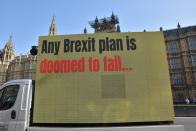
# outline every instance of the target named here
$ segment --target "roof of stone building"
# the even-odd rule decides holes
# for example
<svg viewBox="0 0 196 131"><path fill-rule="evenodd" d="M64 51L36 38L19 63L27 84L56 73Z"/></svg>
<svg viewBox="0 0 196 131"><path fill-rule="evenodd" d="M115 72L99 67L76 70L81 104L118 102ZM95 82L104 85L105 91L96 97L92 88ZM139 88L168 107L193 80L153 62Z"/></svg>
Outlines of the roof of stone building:
<svg viewBox="0 0 196 131"><path fill-rule="evenodd" d="M180 34L185 34L189 32L196 32L196 26L189 26L187 27L183 27L179 28ZM171 29L169 30L165 30L164 33L164 37L175 36L177 36L178 32L178 29Z"/></svg>

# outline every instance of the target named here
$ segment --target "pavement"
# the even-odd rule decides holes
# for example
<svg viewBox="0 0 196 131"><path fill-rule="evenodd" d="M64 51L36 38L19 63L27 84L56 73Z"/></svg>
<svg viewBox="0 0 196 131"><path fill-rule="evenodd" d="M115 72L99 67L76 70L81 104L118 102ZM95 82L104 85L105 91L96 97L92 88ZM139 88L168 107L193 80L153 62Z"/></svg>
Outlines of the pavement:
<svg viewBox="0 0 196 131"><path fill-rule="evenodd" d="M175 114L176 117L196 117L196 105L195 104L193 105L176 105L174 106Z"/></svg>
<svg viewBox="0 0 196 131"><path fill-rule="evenodd" d="M174 120L174 124L180 125L184 125L185 129L185 131L196 131L196 117L176 117L175 122Z"/></svg>

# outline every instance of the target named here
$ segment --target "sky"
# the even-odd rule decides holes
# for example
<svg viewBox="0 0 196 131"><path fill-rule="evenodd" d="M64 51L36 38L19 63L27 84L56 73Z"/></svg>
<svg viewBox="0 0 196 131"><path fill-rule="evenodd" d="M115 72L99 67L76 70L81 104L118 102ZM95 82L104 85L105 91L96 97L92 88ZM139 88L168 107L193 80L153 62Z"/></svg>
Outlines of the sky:
<svg viewBox="0 0 196 131"><path fill-rule="evenodd" d="M3 49L11 34L13 41L16 55L22 54L26 54L30 50L32 45L38 45L38 37L41 36L48 35L49 28L52 20L53 15L55 14L58 33L59 35L70 34L82 34L85 26L89 33L93 33L93 29L90 27L89 22L94 20L96 16L99 18L107 17L111 16L112 12L117 15L118 15L121 29L122 32L140 32L145 29L148 31L158 31L163 26L163 30L176 28L178 21L182 27L196 25L196 0L0 0L0 49Z"/></svg>

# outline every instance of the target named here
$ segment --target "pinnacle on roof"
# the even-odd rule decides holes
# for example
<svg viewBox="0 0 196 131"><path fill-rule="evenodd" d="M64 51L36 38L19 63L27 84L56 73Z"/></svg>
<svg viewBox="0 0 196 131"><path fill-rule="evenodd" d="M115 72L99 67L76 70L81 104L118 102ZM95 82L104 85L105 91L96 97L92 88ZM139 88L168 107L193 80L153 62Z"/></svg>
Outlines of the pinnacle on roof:
<svg viewBox="0 0 196 131"><path fill-rule="evenodd" d="M179 23L179 21L177 27L180 28L181 27Z"/></svg>
<svg viewBox="0 0 196 131"><path fill-rule="evenodd" d="M118 24L117 27L117 32L121 32L120 26Z"/></svg>
<svg viewBox="0 0 196 131"><path fill-rule="evenodd" d="M83 33L84 31L84 34L87 34L87 28L85 26Z"/></svg>
<svg viewBox="0 0 196 131"><path fill-rule="evenodd" d="M49 36L52 36L57 35L57 29L56 22L54 14L52 20L49 31Z"/></svg>
<svg viewBox="0 0 196 131"><path fill-rule="evenodd" d="M160 27L160 31L163 31L163 27Z"/></svg>
<svg viewBox="0 0 196 131"><path fill-rule="evenodd" d="M13 46L12 35L10 35L10 37L8 41L5 46L11 48L9 49L13 48Z"/></svg>

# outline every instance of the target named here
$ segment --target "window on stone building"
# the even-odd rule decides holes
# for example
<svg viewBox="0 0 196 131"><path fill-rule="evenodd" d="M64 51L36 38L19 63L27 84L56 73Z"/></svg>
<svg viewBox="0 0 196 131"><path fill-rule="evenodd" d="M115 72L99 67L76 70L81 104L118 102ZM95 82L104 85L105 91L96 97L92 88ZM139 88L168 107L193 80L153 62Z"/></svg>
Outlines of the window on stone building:
<svg viewBox="0 0 196 131"><path fill-rule="evenodd" d="M184 97L183 93L179 93L177 97L178 102L182 103L183 102L185 101L185 97Z"/></svg>
<svg viewBox="0 0 196 131"><path fill-rule="evenodd" d="M32 75L32 79L35 79L35 72L33 72Z"/></svg>
<svg viewBox="0 0 196 131"><path fill-rule="evenodd" d="M179 58L174 58L169 60L171 70L172 69L176 69L181 68L181 59Z"/></svg>
<svg viewBox="0 0 196 131"><path fill-rule="evenodd" d="M194 77L194 78L196 82L196 72L193 73Z"/></svg>
<svg viewBox="0 0 196 131"><path fill-rule="evenodd" d="M15 67L14 69L15 64L11 64L13 65L10 65L10 71L14 71Z"/></svg>
<svg viewBox="0 0 196 131"><path fill-rule="evenodd" d="M189 49L192 50L196 50L196 38L191 38L189 42Z"/></svg>
<svg viewBox="0 0 196 131"><path fill-rule="evenodd" d="M29 62L25 62L25 70L28 70L29 68Z"/></svg>
<svg viewBox="0 0 196 131"><path fill-rule="evenodd" d="M35 69L36 65L36 63L33 59L30 63L30 69Z"/></svg>
<svg viewBox="0 0 196 131"><path fill-rule="evenodd" d="M171 53L177 53L178 51L177 42L173 41L174 42L170 42L167 44L168 48L168 52Z"/></svg>
<svg viewBox="0 0 196 131"><path fill-rule="evenodd" d="M23 75L24 80L25 79L29 79L28 76L28 72L25 71Z"/></svg>
<svg viewBox="0 0 196 131"><path fill-rule="evenodd" d="M26 61L24 65L26 71L27 68L27 64Z"/></svg>
<svg viewBox="0 0 196 131"><path fill-rule="evenodd" d="M175 85L183 85L185 82L183 76L184 75L177 73L179 74L173 74L172 77L172 84Z"/></svg>
<svg viewBox="0 0 196 131"><path fill-rule="evenodd" d="M34 64L32 60L30 63L30 69L33 69L34 68Z"/></svg>
<svg viewBox="0 0 196 131"><path fill-rule="evenodd" d="M191 71L187 71L189 72L186 72L186 76L187 84L192 84L194 79L193 77L194 77L192 72Z"/></svg>
<svg viewBox="0 0 196 131"><path fill-rule="evenodd" d="M32 76L31 72L29 72L29 78L33 77Z"/></svg>
<svg viewBox="0 0 196 131"><path fill-rule="evenodd" d="M191 55L192 66L196 67L196 54L192 55L194 54Z"/></svg>
<svg viewBox="0 0 196 131"><path fill-rule="evenodd" d="M192 62L190 56L188 55L183 55L183 60L185 68L186 67L190 67Z"/></svg>

